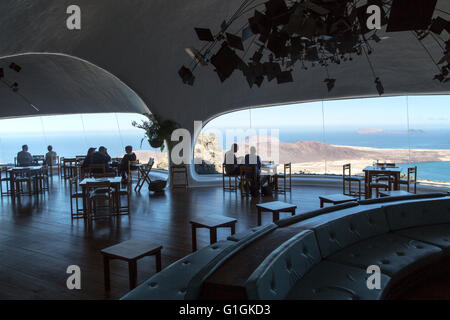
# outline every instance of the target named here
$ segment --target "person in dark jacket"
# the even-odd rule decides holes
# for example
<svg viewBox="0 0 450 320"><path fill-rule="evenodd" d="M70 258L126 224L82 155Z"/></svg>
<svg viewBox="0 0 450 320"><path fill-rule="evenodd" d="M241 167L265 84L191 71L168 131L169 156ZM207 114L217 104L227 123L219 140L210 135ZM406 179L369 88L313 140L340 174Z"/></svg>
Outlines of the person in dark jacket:
<svg viewBox="0 0 450 320"><path fill-rule="evenodd" d="M112 158L108 155L107 150L104 146L100 146L102 147L99 147L98 151L93 153L91 157L90 164L104 164L105 166L105 172L109 173L110 172L115 172L113 168L111 168L109 164ZM92 171L95 173L102 173L100 172L96 172L96 170Z"/></svg>
<svg viewBox="0 0 450 320"><path fill-rule="evenodd" d="M92 162L92 155L95 153L96 149L97 148L90 147L88 151L86 157L83 162L82 165L83 168L87 169Z"/></svg>
<svg viewBox="0 0 450 320"><path fill-rule="evenodd" d="M135 152L134 154L132 146L126 146L125 149L126 154L123 157L120 164L119 171L123 179L126 179L127 177L129 162L132 161L136 161L137 158ZM131 166L130 169L132 170L136 170L136 167Z"/></svg>
<svg viewBox="0 0 450 320"><path fill-rule="evenodd" d="M239 175L240 171L240 169L237 160L236 154L238 151L238 146L235 142L231 147L229 151L227 151L224 158L225 170L225 174L228 175Z"/></svg>

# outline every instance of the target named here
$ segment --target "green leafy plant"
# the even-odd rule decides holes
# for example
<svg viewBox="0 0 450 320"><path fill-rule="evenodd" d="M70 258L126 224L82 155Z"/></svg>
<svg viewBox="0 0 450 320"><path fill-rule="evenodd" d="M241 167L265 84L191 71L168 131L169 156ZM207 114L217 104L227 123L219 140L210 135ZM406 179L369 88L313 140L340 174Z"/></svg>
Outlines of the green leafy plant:
<svg viewBox="0 0 450 320"><path fill-rule="evenodd" d="M141 142L141 148L142 146L142 142L147 139L150 145L154 148L160 148L160 150L164 152L165 146L164 142L166 142L169 149L173 149L172 148L171 136L174 131L180 127L179 124L174 121L170 120L163 120L160 116L153 114L144 114L149 120L142 120L140 124L135 121L132 122L132 125L137 128L144 129L146 137L143 138Z"/></svg>

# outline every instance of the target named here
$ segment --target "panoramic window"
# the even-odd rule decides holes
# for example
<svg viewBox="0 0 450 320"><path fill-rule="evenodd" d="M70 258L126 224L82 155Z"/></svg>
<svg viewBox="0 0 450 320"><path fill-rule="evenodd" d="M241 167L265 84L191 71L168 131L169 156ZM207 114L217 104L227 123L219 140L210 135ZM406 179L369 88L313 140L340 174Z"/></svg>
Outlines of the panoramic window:
<svg viewBox="0 0 450 320"><path fill-rule="evenodd" d="M135 121L139 123L148 118L138 114L87 114L52 116L35 117L0 120L0 164L12 164L22 145L27 144L32 155L44 155L47 151L47 146L51 144L57 155L65 157L74 157L86 154L89 147L105 146L108 150L109 155L114 158L123 156L125 146L131 145L141 163L146 163L151 158L155 159L156 168L167 170L168 166L167 153L150 146L143 130L133 126L131 122Z"/></svg>
<svg viewBox="0 0 450 320"><path fill-rule="evenodd" d="M261 154L262 161L275 161L281 170L282 164L292 163L293 173L312 175L342 175L342 164L351 163L353 174L362 174L362 170L376 162L385 163L396 163L405 175L408 167L418 166L418 179L443 182L450 182L450 120L448 108L450 104L450 96L402 96L404 97L371 98L329 101L249 109L226 114L214 119L205 126L198 138L195 149L196 167L197 174L213 174L221 173L225 152L230 149L232 143L236 142L239 146L238 157L242 157L247 153L250 145L255 146ZM261 147L269 140L278 142L278 155L268 153Z"/></svg>

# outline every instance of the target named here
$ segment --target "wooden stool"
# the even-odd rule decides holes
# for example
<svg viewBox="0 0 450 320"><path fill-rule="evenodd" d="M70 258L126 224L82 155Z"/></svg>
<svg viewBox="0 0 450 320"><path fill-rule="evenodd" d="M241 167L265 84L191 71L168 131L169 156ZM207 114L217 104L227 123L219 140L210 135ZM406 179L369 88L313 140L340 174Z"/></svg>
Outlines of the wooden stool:
<svg viewBox="0 0 450 320"><path fill-rule="evenodd" d="M269 202L256 205L258 212L258 226L261 226L262 222L261 221L261 213L264 212L271 212L273 215L273 222L277 222L279 219L279 213L282 212L291 212L292 216L294 216L296 211L297 206L292 204L277 201L273 202Z"/></svg>
<svg viewBox="0 0 450 320"><path fill-rule="evenodd" d="M197 251L197 241L196 232L197 228L205 228L209 229L210 233L210 244L213 244L217 242L217 228L222 228L231 227L231 235L235 234L235 227L237 219L216 215L209 215L204 217L197 217L193 218L190 222L192 227L192 243L193 251Z"/></svg>
<svg viewBox="0 0 450 320"><path fill-rule="evenodd" d="M144 241L138 240L129 240L101 250L104 261L104 273L105 289L108 293L110 290L110 272L109 261L115 259L122 260L128 262L129 268L129 283L130 291L136 287L137 279L137 261L146 256L155 255L156 259L156 270L157 272L161 271L161 252L162 246Z"/></svg>
<svg viewBox="0 0 450 320"><path fill-rule="evenodd" d="M325 203L330 203L334 205L336 205L354 201L356 201L360 198L354 197L352 197L340 194L332 194L334 195L320 196L319 197L320 203L320 207L323 208Z"/></svg>

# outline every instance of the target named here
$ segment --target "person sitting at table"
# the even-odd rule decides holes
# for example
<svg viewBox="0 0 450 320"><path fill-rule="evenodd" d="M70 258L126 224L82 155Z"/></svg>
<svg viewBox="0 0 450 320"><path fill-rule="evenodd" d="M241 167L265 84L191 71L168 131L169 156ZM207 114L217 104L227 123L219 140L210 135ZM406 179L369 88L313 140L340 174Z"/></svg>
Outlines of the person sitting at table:
<svg viewBox="0 0 450 320"><path fill-rule="evenodd" d="M245 165L251 167L255 167L256 169L256 176L255 178L254 173L247 173L246 176L247 178L251 178L254 183L255 184L251 186L252 190L259 190L260 184L260 179L261 169L262 163L260 158L256 153L256 149L253 145L250 149L250 154L245 155Z"/></svg>
<svg viewBox="0 0 450 320"><path fill-rule="evenodd" d="M90 164L104 164L105 166L105 172L107 173L111 172L115 172L115 170L109 166L109 162L111 161L111 157L108 155L107 150L104 146L100 146L102 147L99 147L98 151L92 154ZM94 170L93 173L102 173L100 172L95 172L99 170Z"/></svg>
<svg viewBox="0 0 450 320"><path fill-rule="evenodd" d="M56 152L53 151L53 148L50 144L47 149L48 149L48 151L45 156L45 159L44 164L48 165L49 166L54 166L56 163L56 159L57 155Z"/></svg>
<svg viewBox="0 0 450 320"><path fill-rule="evenodd" d="M240 170L237 159L236 154L238 151L238 146L235 142L231 147L229 151L227 151L224 158L225 170L225 174L228 175L239 175Z"/></svg>
<svg viewBox="0 0 450 320"><path fill-rule="evenodd" d="M89 148L86 156L82 163L82 167L83 169L87 169L92 162L92 156L95 152L96 150L97 149L92 147L90 148Z"/></svg>
<svg viewBox="0 0 450 320"><path fill-rule="evenodd" d="M125 149L126 154L123 157L120 164L119 168L119 172L124 180L127 178L128 168L130 160L131 161L136 161L137 158L133 150L132 146L126 146ZM129 168L132 170L136 170L136 167L132 166Z"/></svg>
<svg viewBox="0 0 450 320"><path fill-rule="evenodd" d="M32 156L28 151L28 147L27 145L23 145L22 147L22 151L20 151L17 155L17 165L20 167L24 167L31 166L34 164L34 160Z"/></svg>

